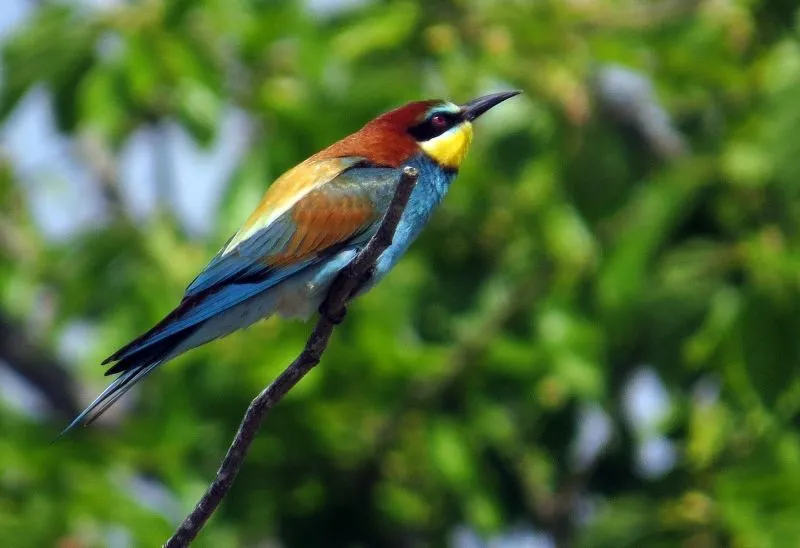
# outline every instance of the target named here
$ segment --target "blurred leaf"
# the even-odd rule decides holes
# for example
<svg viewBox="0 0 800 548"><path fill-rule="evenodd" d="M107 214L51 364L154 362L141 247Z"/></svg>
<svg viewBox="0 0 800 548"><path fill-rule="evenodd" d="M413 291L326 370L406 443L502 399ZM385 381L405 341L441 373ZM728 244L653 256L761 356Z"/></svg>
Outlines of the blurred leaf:
<svg viewBox="0 0 800 548"><path fill-rule="evenodd" d="M417 5L411 2L396 2L376 9L369 18L351 25L336 36L331 43L333 53L348 61L353 61L363 56L377 51L396 47L406 39L414 27L419 14L419 9Z"/></svg>
<svg viewBox="0 0 800 548"><path fill-rule="evenodd" d="M392 273L353 304L320 363L269 415L230 494L195 543L198 547L528 545L539 539L561 546L632 547L791 546L799 543L800 443L796 430L800 407L798 303L800 299L800 50L797 2L699 2L597 0L590 2L160 0L112 3L31 1L2 39L0 178L0 307L31 340L46 347L76 379L77 398L87 402L108 382L97 362L150 327L179 303L187 283L248 216L277 175L392 108L412 100L440 97L459 102L503 88L525 92L475 122L473 147L446 199ZM97 422L54 445L47 443L64 424L0 348L0 546L159 546L207 486L248 403L298 354L311 324L272 318L166 363ZM164 135L169 159L129 136L166 124L180 127ZM597 97L596 74L635 74L636 94L618 83ZM664 154L652 138L667 127L671 140L687 143L682 155ZM87 138L112 154L102 166L82 162ZM14 12L15 0L0 12L0 27ZM159 167L157 195L148 181Z"/></svg>
<svg viewBox="0 0 800 548"><path fill-rule="evenodd" d="M99 34L99 28L72 7L54 2L36 11L34 18L3 44L2 57L4 68L2 86L0 90L0 121L5 120L22 97L35 85L45 83L55 97L56 117L61 130L73 129L76 118L73 105L77 88L94 59L94 46Z"/></svg>

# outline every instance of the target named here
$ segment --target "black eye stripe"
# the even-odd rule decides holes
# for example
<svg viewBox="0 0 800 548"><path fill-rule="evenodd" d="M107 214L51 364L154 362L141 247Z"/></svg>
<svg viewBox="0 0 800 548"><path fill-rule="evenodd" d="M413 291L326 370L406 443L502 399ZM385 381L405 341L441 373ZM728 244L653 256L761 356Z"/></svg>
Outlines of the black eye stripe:
<svg viewBox="0 0 800 548"><path fill-rule="evenodd" d="M427 116L424 121L408 129L408 131L414 139L420 142L429 140L439 136L458 124L462 121L462 117L460 113L444 111L436 111ZM443 123L438 120L434 121L437 117L445 122Z"/></svg>

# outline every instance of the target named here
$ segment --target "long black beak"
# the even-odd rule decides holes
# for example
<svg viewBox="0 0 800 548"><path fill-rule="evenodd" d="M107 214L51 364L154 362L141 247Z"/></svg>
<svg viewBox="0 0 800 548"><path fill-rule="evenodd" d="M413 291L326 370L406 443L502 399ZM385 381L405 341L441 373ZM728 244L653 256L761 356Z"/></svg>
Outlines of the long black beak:
<svg viewBox="0 0 800 548"><path fill-rule="evenodd" d="M471 121L477 118L490 109L504 101L521 93L521 91L507 91L487 95L478 98L461 105L461 108L466 120Z"/></svg>

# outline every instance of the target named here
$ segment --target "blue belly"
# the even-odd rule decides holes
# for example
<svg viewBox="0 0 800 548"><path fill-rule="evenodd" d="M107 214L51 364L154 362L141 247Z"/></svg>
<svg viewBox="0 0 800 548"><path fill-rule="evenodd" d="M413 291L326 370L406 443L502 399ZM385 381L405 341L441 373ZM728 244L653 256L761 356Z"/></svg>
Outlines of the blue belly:
<svg viewBox="0 0 800 548"><path fill-rule="evenodd" d="M420 154L412 158L406 165L414 167L419 170L419 178L396 230L392 244L378 259L373 283L378 281L389 272L402 257L427 224L436 208L443 199L456 175L455 171L445 170L428 157Z"/></svg>

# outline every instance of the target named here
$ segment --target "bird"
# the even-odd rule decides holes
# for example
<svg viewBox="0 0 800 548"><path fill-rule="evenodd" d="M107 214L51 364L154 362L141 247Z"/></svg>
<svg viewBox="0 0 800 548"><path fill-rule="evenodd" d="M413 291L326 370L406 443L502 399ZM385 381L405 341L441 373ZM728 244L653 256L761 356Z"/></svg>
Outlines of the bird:
<svg viewBox="0 0 800 548"><path fill-rule="evenodd" d="M158 323L104 360L103 365L113 364L104 374L118 376L63 430L62 435L79 425L89 425L133 387L161 365L187 351L276 314L286 318L308 319L321 305L333 280L355 257L378 229L406 166L417 169L418 178L389 247L378 257L368 279L358 291L361 295L383 278L409 249L447 193L467 153L473 137L473 123L480 115L521 92L507 91L484 95L461 105L438 99L412 102L376 117L358 130L303 161L280 176L269 187L251 215L188 286L179 304Z"/></svg>

